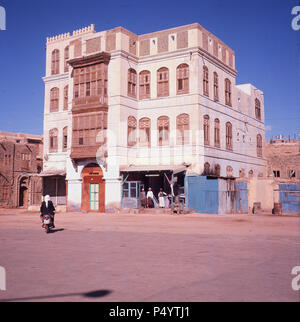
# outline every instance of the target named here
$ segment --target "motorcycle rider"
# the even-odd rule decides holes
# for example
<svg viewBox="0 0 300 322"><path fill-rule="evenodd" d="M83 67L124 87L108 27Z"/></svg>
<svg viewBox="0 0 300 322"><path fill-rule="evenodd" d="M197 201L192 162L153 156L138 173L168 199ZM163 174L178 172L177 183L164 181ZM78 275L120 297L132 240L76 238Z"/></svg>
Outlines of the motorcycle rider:
<svg viewBox="0 0 300 322"><path fill-rule="evenodd" d="M49 195L46 195L43 202L42 203L40 208L41 216L40 216L43 223L43 216L46 215L50 215L52 222L52 227L55 228L54 221L55 212L55 208L53 204Z"/></svg>

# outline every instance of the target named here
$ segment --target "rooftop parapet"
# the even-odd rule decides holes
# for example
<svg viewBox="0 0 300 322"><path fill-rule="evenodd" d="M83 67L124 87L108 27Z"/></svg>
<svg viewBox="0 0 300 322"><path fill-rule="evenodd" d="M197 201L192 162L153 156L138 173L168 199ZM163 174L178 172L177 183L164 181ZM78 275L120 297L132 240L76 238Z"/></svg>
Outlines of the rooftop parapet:
<svg viewBox="0 0 300 322"><path fill-rule="evenodd" d="M47 44L52 43L56 41L66 40L77 36L89 33L94 33L95 31L95 25L93 24L89 25L91 26L86 27L76 30L73 31L72 36L69 32L67 33L66 33L51 37L47 37Z"/></svg>

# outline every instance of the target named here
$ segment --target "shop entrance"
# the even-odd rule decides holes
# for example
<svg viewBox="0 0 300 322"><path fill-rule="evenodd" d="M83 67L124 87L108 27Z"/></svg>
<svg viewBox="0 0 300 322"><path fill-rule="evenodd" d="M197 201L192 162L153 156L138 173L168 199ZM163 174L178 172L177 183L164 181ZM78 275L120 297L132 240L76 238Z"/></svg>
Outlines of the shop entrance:
<svg viewBox="0 0 300 322"><path fill-rule="evenodd" d="M83 211L96 212L105 212L105 182L103 179L103 173L100 167L95 164L91 164L84 168L82 172L82 204L81 208Z"/></svg>
<svg viewBox="0 0 300 322"><path fill-rule="evenodd" d="M171 206L175 196L177 196L184 193L184 187L185 169L180 171L176 172L172 170L161 170L161 171L152 169L154 170L142 171L123 171L122 174L123 181L122 182L122 208L141 208L141 190L144 189L147 194L148 189L151 188L153 192L154 198L154 203L157 208L158 204L158 195L161 188L167 195L169 200L168 204Z"/></svg>

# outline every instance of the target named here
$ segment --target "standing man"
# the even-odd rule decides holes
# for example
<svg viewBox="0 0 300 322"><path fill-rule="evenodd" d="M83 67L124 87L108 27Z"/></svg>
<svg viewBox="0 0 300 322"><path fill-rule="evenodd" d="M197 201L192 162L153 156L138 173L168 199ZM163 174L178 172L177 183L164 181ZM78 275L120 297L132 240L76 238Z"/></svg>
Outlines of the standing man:
<svg viewBox="0 0 300 322"><path fill-rule="evenodd" d="M147 204L148 208L154 208L154 196L151 188L149 188L147 194Z"/></svg>
<svg viewBox="0 0 300 322"><path fill-rule="evenodd" d="M144 189L144 187L141 192L141 204L143 208L147 208L147 202L146 193Z"/></svg>
<svg viewBox="0 0 300 322"><path fill-rule="evenodd" d="M165 206L165 196L167 196L167 194L162 190L164 189L160 188L160 191L158 195L159 203L159 207L161 208L165 208L166 204Z"/></svg>

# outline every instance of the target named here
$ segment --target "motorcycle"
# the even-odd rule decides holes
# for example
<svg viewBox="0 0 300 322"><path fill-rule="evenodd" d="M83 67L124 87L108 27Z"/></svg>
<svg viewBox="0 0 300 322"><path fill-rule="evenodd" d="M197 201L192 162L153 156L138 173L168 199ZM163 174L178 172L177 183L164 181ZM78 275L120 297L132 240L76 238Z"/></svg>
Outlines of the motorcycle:
<svg viewBox="0 0 300 322"><path fill-rule="evenodd" d="M52 227L53 229L52 219L50 215L44 215L43 218L43 226L42 226L45 230L46 233L49 234L51 230Z"/></svg>

